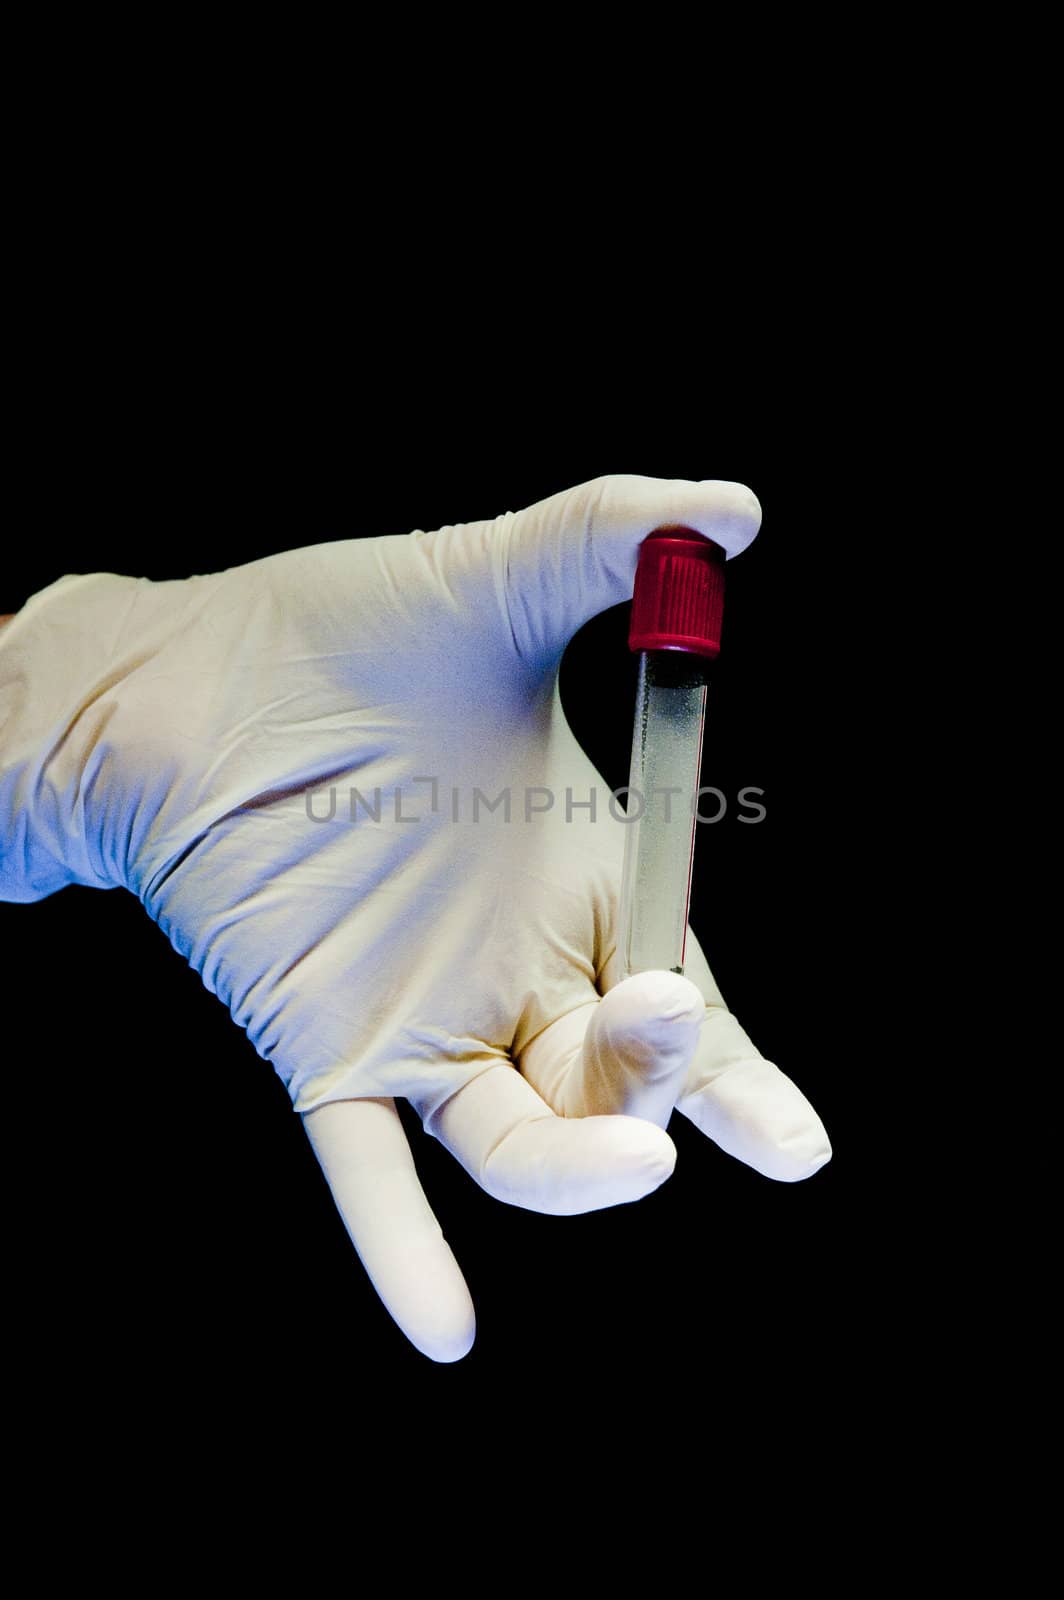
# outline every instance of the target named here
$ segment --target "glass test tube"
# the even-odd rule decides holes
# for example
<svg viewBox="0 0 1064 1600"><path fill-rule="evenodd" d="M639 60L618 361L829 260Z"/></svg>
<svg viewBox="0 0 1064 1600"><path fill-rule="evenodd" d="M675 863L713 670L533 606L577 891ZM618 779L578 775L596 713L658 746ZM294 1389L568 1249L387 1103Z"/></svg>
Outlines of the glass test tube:
<svg viewBox="0 0 1064 1600"><path fill-rule="evenodd" d="M625 975L648 970L683 972L690 900L708 676L719 649L723 600L724 554L714 543L684 527L659 528L644 541L637 570L629 644L640 656L619 913L618 946Z"/></svg>
<svg viewBox="0 0 1064 1600"><path fill-rule="evenodd" d="M707 689L707 668L700 657L646 650L640 657L620 904L621 950L626 974L654 969L683 972L694 852L697 803Z"/></svg>

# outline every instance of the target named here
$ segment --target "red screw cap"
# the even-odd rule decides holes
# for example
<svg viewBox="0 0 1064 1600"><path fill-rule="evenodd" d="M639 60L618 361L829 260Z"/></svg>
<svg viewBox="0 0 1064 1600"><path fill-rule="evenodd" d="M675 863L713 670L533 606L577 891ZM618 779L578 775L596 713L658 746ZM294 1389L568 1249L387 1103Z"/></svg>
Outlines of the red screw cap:
<svg viewBox="0 0 1064 1600"><path fill-rule="evenodd" d="M725 551L690 528L666 525L653 531L642 543L636 574L628 645L632 651L677 650L715 659L719 654L723 611Z"/></svg>

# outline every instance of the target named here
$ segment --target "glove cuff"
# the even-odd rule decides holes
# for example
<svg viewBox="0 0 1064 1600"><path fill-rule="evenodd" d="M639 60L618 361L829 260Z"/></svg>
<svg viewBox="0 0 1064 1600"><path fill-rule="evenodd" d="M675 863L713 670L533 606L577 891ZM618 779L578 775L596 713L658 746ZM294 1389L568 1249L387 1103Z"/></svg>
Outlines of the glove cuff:
<svg viewBox="0 0 1064 1600"><path fill-rule="evenodd" d="M93 753L106 719L106 710L97 702L115 678L112 645L117 619L129 614L128 593L142 581L109 574L66 575L34 594L0 631L0 901L35 902L72 883L114 888L119 880L106 871L84 823L84 798L93 773Z"/></svg>

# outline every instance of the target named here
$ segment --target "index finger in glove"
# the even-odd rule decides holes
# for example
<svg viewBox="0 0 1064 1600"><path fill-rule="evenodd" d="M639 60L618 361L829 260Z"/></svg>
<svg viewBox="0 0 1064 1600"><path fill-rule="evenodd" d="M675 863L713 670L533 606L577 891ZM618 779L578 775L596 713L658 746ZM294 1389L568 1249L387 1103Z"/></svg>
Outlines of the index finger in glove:
<svg viewBox="0 0 1064 1600"><path fill-rule="evenodd" d="M598 613L632 598L639 545L658 526L683 525L713 540L731 557L751 544L761 524L761 507L754 493L743 484L722 480L695 481L617 474L605 475L545 499L517 513L497 520L504 538L505 565L500 580L518 653L529 659L558 657L581 626Z"/></svg>

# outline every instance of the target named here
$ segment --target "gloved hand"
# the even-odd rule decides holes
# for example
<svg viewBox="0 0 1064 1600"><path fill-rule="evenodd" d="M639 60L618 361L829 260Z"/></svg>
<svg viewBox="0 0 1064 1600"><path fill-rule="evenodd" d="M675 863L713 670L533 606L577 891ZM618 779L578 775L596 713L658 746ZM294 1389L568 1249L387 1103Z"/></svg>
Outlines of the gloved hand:
<svg viewBox="0 0 1064 1600"><path fill-rule="evenodd" d="M406 1096L431 1132L491 1196L538 1211L571 1214L641 1198L671 1174L676 1154L665 1128L675 1105L721 1147L772 1178L805 1178L831 1156L823 1125L798 1088L758 1052L724 1004L695 940L686 978L656 972L619 980L614 936L625 825L609 814L609 791L577 745L559 705L558 669L566 644L588 618L631 597L639 542L657 525L683 522L737 555L757 534L760 506L741 484L603 476L497 520L299 549L216 574L162 583L107 574L66 576L39 593L0 632L0 899L34 901L70 883L131 889L286 1083L361 1259L389 1311L416 1347L440 1362L466 1354L476 1326L468 1289L419 1184L394 1097Z"/></svg>

